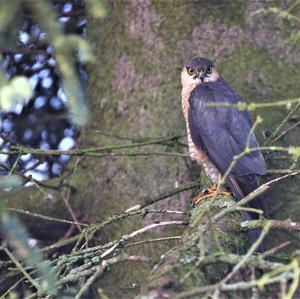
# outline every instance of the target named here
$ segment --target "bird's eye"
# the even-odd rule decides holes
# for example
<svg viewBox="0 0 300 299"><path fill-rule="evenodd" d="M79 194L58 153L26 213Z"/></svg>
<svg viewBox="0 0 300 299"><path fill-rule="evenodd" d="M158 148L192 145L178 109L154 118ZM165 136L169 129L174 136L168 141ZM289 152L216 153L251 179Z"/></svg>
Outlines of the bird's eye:
<svg viewBox="0 0 300 299"><path fill-rule="evenodd" d="M213 69L213 67L208 67L206 70L207 75L208 74L211 74Z"/></svg>
<svg viewBox="0 0 300 299"><path fill-rule="evenodd" d="M188 74L190 75L194 75L195 73L195 69L191 68L187 68Z"/></svg>

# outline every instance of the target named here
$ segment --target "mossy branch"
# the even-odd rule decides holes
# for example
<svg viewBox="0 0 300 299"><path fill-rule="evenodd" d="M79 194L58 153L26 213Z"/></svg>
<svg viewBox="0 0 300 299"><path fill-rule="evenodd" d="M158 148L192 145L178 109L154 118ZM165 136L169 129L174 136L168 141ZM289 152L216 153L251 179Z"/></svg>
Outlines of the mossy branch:
<svg viewBox="0 0 300 299"><path fill-rule="evenodd" d="M300 223L295 221L290 220L292 219L281 220L266 219L262 219L258 220L245 221L240 225L245 229L254 229L259 227L263 227L265 225L270 225L270 228L276 229L280 229L294 231L300 231Z"/></svg>

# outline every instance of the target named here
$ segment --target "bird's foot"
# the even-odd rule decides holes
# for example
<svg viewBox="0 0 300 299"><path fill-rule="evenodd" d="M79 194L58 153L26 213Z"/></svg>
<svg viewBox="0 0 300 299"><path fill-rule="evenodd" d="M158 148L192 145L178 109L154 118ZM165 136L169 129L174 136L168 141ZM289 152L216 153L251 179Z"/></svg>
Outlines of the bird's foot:
<svg viewBox="0 0 300 299"><path fill-rule="evenodd" d="M212 186L208 188L203 190L196 196L192 199L194 205L196 205L200 203L202 201L211 198L213 198L218 195L229 196L232 194L223 187L221 187L218 191L218 186L217 184L213 184Z"/></svg>

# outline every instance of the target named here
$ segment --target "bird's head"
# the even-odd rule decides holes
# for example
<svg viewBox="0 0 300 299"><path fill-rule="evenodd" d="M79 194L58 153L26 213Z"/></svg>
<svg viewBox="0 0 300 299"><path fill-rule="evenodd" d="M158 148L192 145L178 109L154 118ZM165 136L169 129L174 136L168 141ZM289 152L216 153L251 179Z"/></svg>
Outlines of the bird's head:
<svg viewBox="0 0 300 299"><path fill-rule="evenodd" d="M197 57L198 58L193 58L188 61L184 66L181 73L181 78L182 86L185 87L193 86L208 82L214 82L218 80L219 76L219 75L213 64L209 59L205 58Z"/></svg>

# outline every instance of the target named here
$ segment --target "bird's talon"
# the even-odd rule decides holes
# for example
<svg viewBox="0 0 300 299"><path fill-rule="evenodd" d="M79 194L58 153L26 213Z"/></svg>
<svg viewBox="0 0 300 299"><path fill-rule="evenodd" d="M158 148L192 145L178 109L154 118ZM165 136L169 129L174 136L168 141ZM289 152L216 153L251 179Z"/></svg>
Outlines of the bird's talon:
<svg viewBox="0 0 300 299"><path fill-rule="evenodd" d="M193 205L193 207L197 206L200 202L212 196L211 194L204 194L204 192L203 192L199 194L192 199Z"/></svg>
<svg viewBox="0 0 300 299"><path fill-rule="evenodd" d="M192 199L193 204L193 208L194 207L200 203L200 202L209 198L213 198L217 196L217 195L230 196L231 196L231 193L226 190L225 188L221 188L217 193L217 189L218 191L217 185L214 185L209 188L204 190Z"/></svg>
<svg viewBox="0 0 300 299"><path fill-rule="evenodd" d="M227 191L222 191L219 193L225 196L231 196L231 193Z"/></svg>

